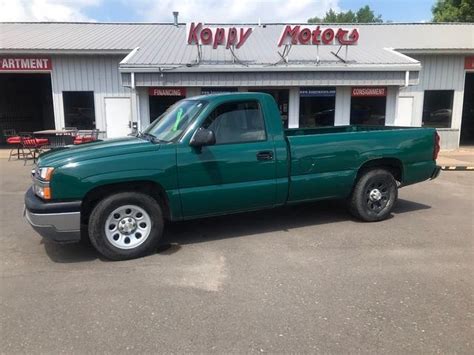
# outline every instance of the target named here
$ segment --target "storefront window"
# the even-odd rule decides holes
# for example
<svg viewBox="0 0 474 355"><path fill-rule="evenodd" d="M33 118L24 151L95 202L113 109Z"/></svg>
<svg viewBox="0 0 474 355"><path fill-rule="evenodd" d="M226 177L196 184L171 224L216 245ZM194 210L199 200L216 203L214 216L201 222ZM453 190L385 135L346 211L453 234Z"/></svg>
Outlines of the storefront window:
<svg viewBox="0 0 474 355"><path fill-rule="evenodd" d="M454 90L426 90L424 94L423 115L423 126L431 127L446 128L451 127L451 122Z"/></svg>
<svg viewBox="0 0 474 355"><path fill-rule="evenodd" d="M72 91L66 92L63 92L63 100L65 120L65 127L73 127L82 130L86 130L95 129L95 120L94 97L94 93L91 91Z"/></svg>
<svg viewBox="0 0 474 355"><path fill-rule="evenodd" d="M328 126L334 126L335 106L335 102L336 88L322 88L314 87L312 88L300 88L300 127L305 128Z"/></svg>
<svg viewBox="0 0 474 355"><path fill-rule="evenodd" d="M151 124L154 121L159 117L171 106L178 101L184 99L186 96L186 88L149 88L149 99L150 121Z"/></svg>
<svg viewBox="0 0 474 355"><path fill-rule="evenodd" d="M386 87L352 87L350 120L350 124L359 125L385 125L386 103Z"/></svg>
<svg viewBox="0 0 474 355"><path fill-rule="evenodd" d="M289 95L289 89L249 89L248 92L261 92L269 94L273 96L278 106L284 128L288 128L288 117Z"/></svg>

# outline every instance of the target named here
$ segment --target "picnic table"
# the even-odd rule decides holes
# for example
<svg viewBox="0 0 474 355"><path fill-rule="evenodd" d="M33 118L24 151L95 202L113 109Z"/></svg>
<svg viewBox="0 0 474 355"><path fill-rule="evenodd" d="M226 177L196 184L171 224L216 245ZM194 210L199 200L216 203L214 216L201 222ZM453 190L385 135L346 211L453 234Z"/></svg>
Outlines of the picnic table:
<svg viewBox="0 0 474 355"><path fill-rule="evenodd" d="M35 136L42 136L48 139L48 144L42 148L49 149L61 147L72 144L77 133L77 130L62 129L62 130L53 129L44 130L38 131L33 132Z"/></svg>
<svg viewBox="0 0 474 355"><path fill-rule="evenodd" d="M36 135L75 135L77 132L77 130L73 130L65 129L61 130L51 129L47 129L49 130L44 130L32 132Z"/></svg>

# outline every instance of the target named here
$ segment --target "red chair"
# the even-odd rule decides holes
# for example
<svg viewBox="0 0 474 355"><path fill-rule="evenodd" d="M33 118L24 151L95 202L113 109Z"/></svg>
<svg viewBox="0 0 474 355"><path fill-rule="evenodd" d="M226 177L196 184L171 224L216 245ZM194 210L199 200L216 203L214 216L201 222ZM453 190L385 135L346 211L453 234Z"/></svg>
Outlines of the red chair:
<svg viewBox="0 0 474 355"><path fill-rule="evenodd" d="M6 139L6 143L9 145L14 146L10 151L9 156L9 162L11 159L11 157L16 156L19 158L19 154L20 154L19 150L20 146L20 138L17 134L15 129L5 129L4 131L3 129L3 134Z"/></svg>
<svg viewBox="0 0 474 355"><path fill-rule="evenodd" d="M24 164L26 165L27 159L32 158L34 163L36 162L37 156L43 152L43 147L49 144L49 140L46 138L36 138L33 134L24 132L19 134L20 140L20 146L19 151L21 151L21 155L24 160Z"/></svg>
<svg viewBox="0 0 474 355"><path fill-rule="evenodd" d="M98 138L99 130L95 129L96 130L84 130L78 131L73 143L75 145L93 142L97 140Z"/></svg>

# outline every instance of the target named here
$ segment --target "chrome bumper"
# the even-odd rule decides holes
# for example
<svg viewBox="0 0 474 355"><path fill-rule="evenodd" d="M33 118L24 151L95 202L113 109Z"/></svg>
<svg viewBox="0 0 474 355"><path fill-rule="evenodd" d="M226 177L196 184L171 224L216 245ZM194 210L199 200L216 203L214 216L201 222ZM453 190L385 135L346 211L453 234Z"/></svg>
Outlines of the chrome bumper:
<svg viewBox="0 0 474 355"><path fill-rule="evenodd" d="M31 213L25 206L23 215L26 220L32 227L32 228L42 236L55 242L66 243L76 242L80 241L80 212L49 213Z"/></svg>

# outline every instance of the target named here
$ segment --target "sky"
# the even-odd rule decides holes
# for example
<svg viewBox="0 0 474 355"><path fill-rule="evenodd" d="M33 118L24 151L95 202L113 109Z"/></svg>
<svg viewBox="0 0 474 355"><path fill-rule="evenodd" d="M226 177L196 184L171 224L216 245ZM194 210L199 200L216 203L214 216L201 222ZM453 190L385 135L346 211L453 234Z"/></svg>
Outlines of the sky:
<svg viewBox="0 0 474 355"><path fill-rule="evenodd" d="M172 11L180 11L179 22L199 21L215 23L224 23L228 22L241 23L248 22L255 23L259 20L263 23L280 22L285 23L306 22L308 18L316 16L321 17L331 8L337 11L356 10L367 4L378 14L382 15L383 21L404 22L426 22L431 20L431 8L435 0L0 0L0 21L82 21L115 22L173 22Z"/></svg>

